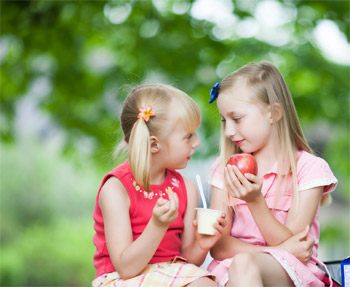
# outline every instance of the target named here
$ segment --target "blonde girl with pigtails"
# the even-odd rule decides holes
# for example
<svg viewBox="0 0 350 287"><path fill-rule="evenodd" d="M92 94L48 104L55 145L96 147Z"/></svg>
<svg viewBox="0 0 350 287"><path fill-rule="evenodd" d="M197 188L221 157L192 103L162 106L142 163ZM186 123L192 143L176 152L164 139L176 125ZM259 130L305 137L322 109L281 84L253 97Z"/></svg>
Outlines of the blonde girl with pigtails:
<svg viewBox="0 0 350 287"><path fill-rule="evenodd" d="M257 63L250 63L233 72L215 85L211 92L211 103L217 99L217 105L222 121L221 144L221 154L212 167L208 180L213 189L211 207L227 211L228 223L223 235L211 251L214 259L207 269L216 275L220 286L324 286L324 273L316 264L323 265L317 258L320 229L318 218L321 204L329 202L330 194L336 187L337 181L327 163L321 158L314 155L303 134L290 92L283 77L276 67L269 62L264 61ZM224 166L230 155L236 153L248 153L254 156L258 165L258 175L243 174L233 165Z"/></svg>
<svg viewBox="0 0 350 287"><path fill-rule="evenodd" d="M214 225L217 234L211 236L199 235L196 230L195 211L198 202L196 186L190 181L175 170L185 168L193 153L200 143L196 131L201 122L200 110L195 102L183 92L171 86L163 85L142 85L133 89L126 98L121 115L121 125L128 150L128 160L114 169L105 176L98 192L93 216L95 233L93 240L96 247L93 261L97 272L91 286L143 286L147 287L168 286L217 286L211 273L198 267L203 263L208 252L221 236L225 223L225 213Z"/></svg>

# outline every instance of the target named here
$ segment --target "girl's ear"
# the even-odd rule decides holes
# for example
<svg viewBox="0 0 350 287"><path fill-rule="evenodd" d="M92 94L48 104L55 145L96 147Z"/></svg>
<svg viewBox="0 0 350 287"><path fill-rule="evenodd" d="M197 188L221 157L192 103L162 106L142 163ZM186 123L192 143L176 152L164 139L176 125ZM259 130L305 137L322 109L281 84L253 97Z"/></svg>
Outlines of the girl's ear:
<svg viewBox="0 0 350 287"><path fill-rule="evenodd" d="M281 107L279 103L274 103L272 106L272 111L270 111L270 123L272 124L277 122L282 118L283 114L283 112Z"/></svg>
<svg viewBox="0 0 350 287"><path fill-rule="evenodd" d="M160 146L159 141L157 138L158 137L152 136L150 136L150 141L151 153L156 153L160 150Z"/></svg>

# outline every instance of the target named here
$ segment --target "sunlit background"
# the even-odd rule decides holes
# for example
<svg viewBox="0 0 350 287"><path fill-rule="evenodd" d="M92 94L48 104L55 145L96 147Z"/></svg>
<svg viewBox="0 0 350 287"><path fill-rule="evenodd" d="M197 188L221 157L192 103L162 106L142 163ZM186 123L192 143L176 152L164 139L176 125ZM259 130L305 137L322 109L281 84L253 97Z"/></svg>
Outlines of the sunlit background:
<svg viewBox="0 0 350 287"><path fill-rule="evenodd" d="M199 133L201 144L187 168L181 172L194 180L195 173L200 174L204 183L212 162L218 153L220 122L215 104L208 106L209 92L213 84L232 71L249 62L265 60L271 61L281 70L292 93L305 134L316 154L326 159L340 183L333 194L333 204L321 209L321 236L319 256L323 261L340 260L350 255L349 215L350 175L349 82L350 78L349 1L306 1L208 0L186 1L155 0L151 1L0 1L0 64L1 112L0 116L1 204L1 259L0 286L89 286L94 276L92 257L95 250L91 240L94 233L92 215L96 194L103 176L118 163L112 160L113 148L120 139L119 118L123 101L132 86L142 83L163 83L172 84L188 93L201 107L203 121Z"/></svg>

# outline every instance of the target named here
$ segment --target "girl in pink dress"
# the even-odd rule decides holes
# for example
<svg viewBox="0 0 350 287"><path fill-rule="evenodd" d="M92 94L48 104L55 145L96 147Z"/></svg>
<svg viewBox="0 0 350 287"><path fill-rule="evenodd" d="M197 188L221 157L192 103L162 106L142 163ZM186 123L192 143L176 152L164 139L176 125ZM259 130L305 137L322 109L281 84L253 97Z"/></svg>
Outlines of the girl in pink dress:
<svg viewBox="0 0 350 287"><path fill-rule="evenodd" d="M276 67L269 62L249 63L229 75L220 83L218 82L211 91L211 103L217 98L217 104L222 120L221 152L219 158L214 162L208 180L213 192L211 208L226 210L228 217L228 223L222 237L210 251L214 259L207 269L216 275L220 286L325 286L322 282L324 274L315 264L319 262L317 255L320 231L319 220L319 207L329 201L331 192L335 189L337 181L326 162L313 154L303 134L291 96L284 79ZM235 153L248 153L254 156L258 165L258 175L242 174L235 165L225 166L229 156ZM285 243L290 237L304 230L304 234L295 239L296 245L307 241L312 237L315 242L310 257L301 253L291 245L286 249Z"/></svg>
<svg viewBox="0 0 350 287"><path fill-rule="evenodd" d="M114 169L105 176L98 192L93 216L95 233L93 240L96 247L94 262L96 273L92 286L134 286L154 287L179 286L217 286L214 280L214 276L205 270L198 267L202 264L209 250L221 236L225 222L225 213L214 225L217 234L211 236L199 235L196 231L195 211L198 201L196 188L192 181L183 177L175 169L184 169L200 142L195 132L201 121L200 111L196 103L187 95L174 87L162 85L143 85L132 90L125 101L121 116L121 125L128 148L128 160Z"/></svg>

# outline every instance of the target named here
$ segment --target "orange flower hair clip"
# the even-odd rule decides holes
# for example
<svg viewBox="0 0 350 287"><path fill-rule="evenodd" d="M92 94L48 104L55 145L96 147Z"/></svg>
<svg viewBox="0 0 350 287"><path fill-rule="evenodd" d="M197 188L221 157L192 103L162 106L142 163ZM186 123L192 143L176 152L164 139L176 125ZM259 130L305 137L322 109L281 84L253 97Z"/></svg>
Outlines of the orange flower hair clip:
<svg viewBox="0 0 350 287"><path fill-rule="evenodd" d="M154 115L156 114L151 111L152 110L152 106L148 105L145 109L145 107L141 107L139 110L140 112L137 117L138 118L143 118L145 122L148 122L150 118L151 117L156 116Z"/></svg>

